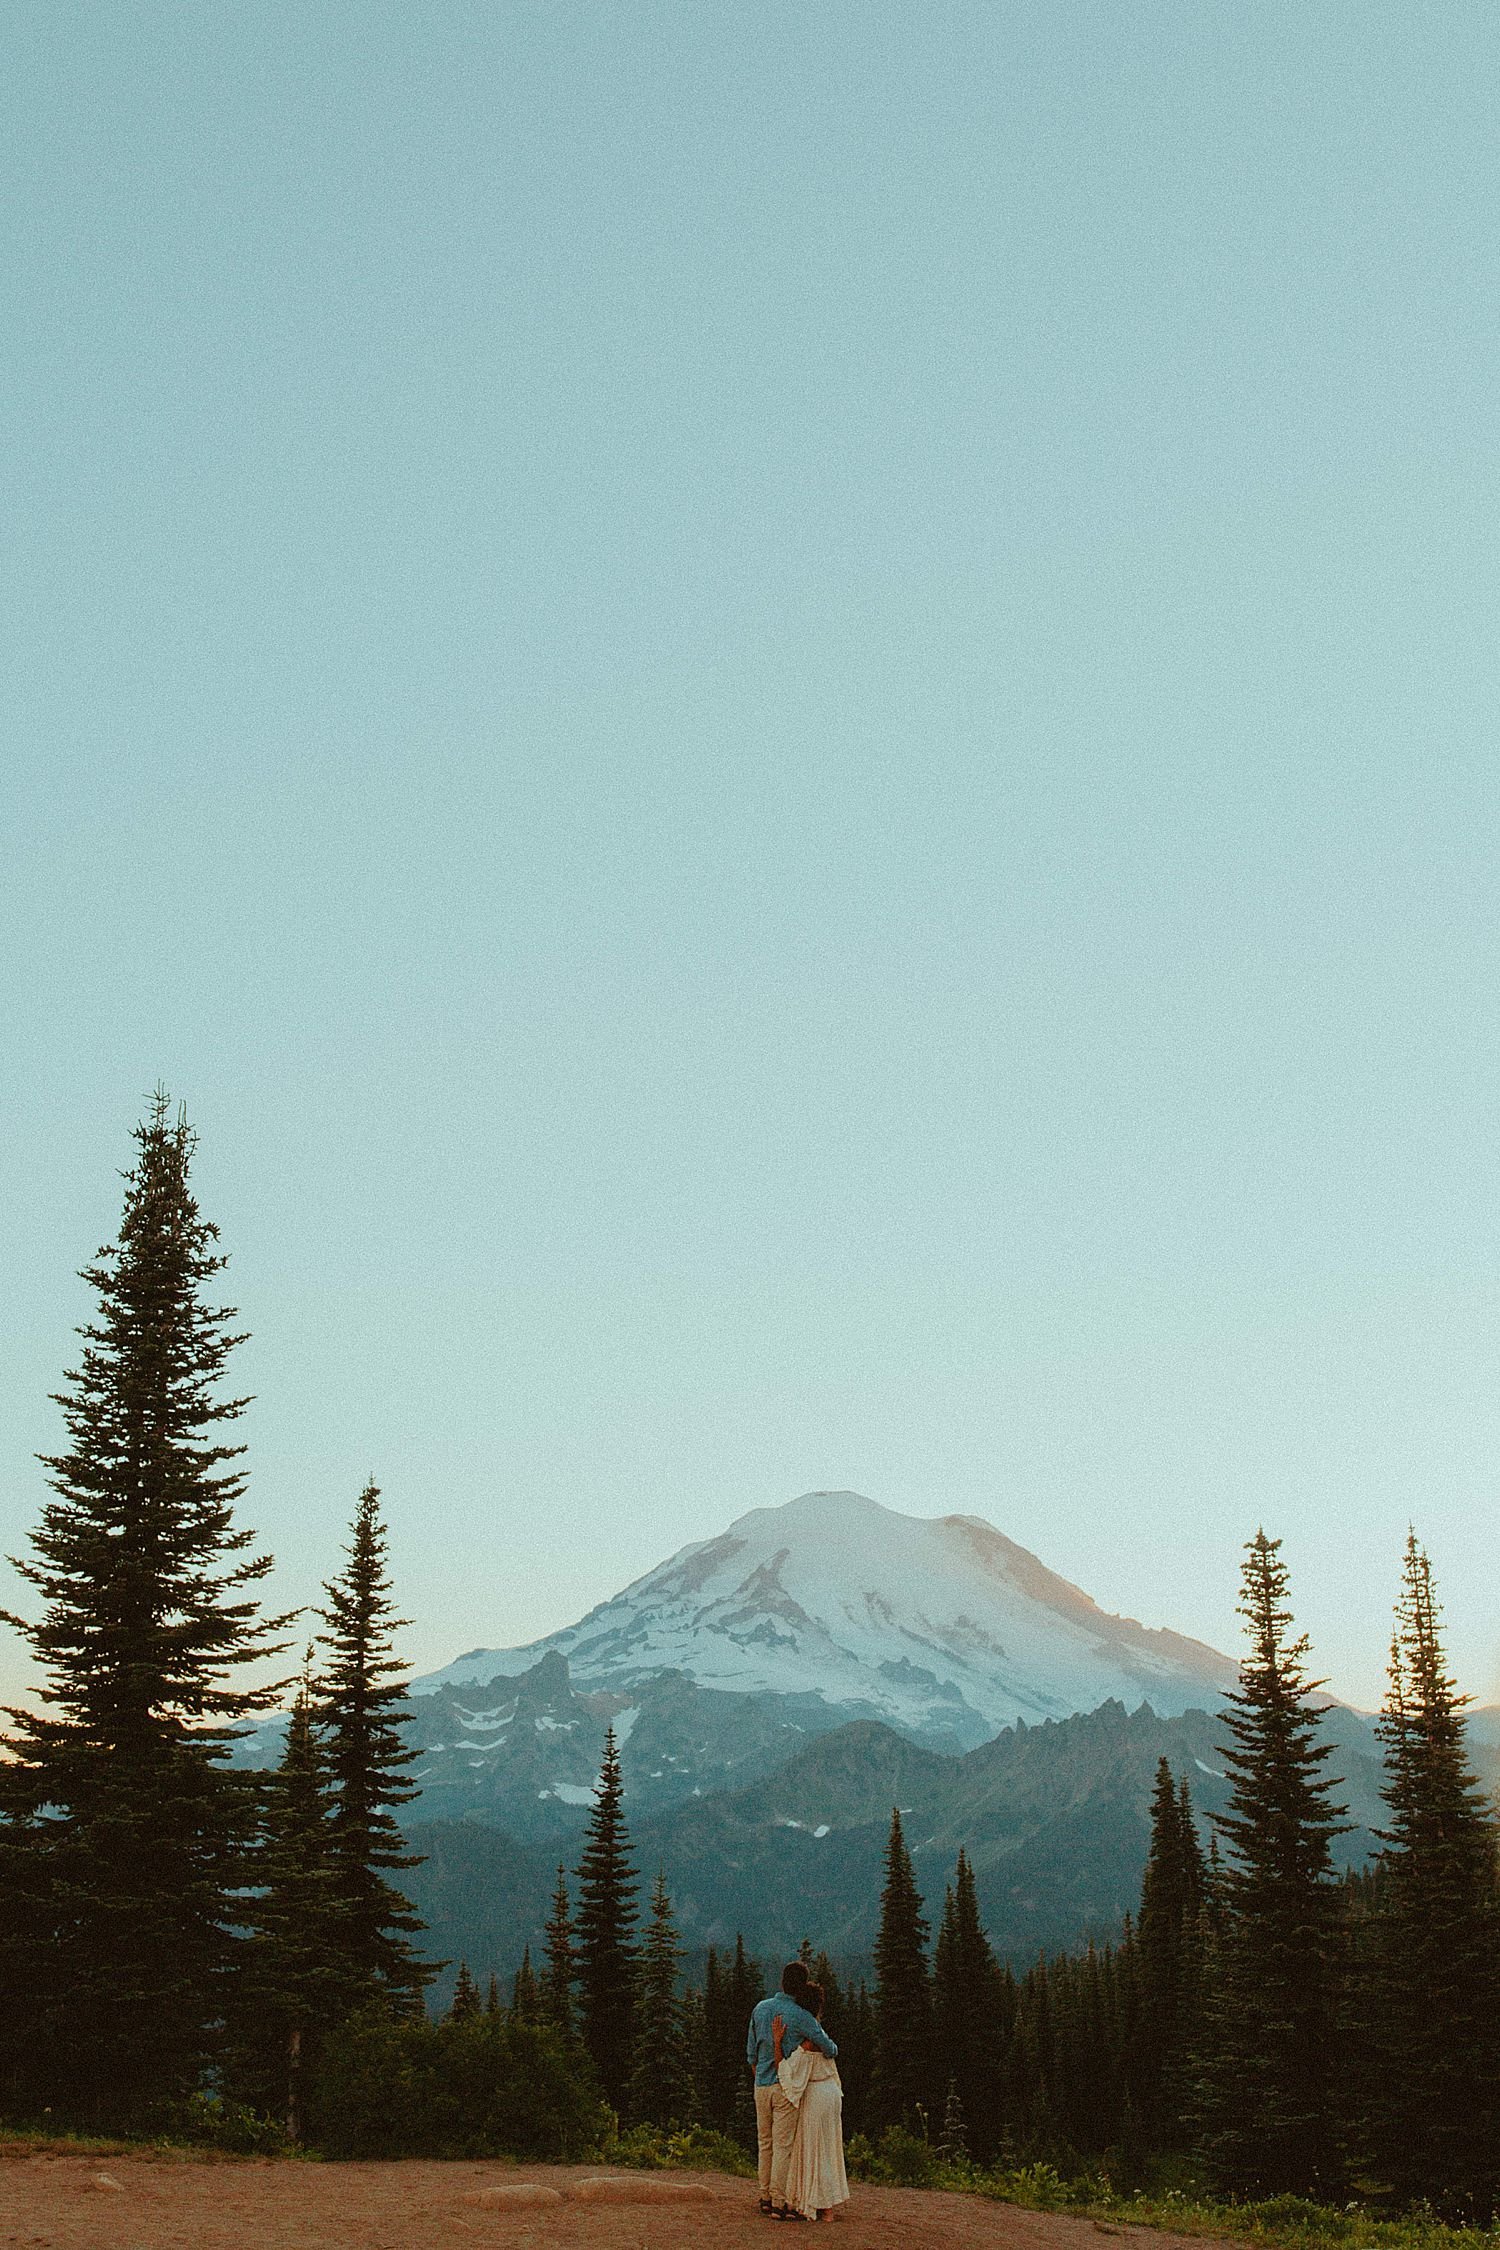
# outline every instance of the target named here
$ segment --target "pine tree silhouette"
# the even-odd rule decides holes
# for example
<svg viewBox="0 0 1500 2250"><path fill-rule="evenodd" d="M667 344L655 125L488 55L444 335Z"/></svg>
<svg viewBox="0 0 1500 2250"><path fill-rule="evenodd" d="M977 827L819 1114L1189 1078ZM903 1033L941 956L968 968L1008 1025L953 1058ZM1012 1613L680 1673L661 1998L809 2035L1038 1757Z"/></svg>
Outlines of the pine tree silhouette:
<svg viewBox="0 0 1500 2250"><path fill-rule="evenodd" d="M965 1849L959 1849L954 1884L948 1887L934 1958L933 2009L937 2058L947 2069L965 2121L966 2143L983 2163L991 2161L999 2148L1003 2127L1003 2063L1007 2024L1004 1992L998 1964L980 1916L973 1870Z"/></svg>
<svg viewBox="0 0 1500 2250"><path fill-rule="evenodd" d="M540 1985L532 1965L529 1944L523 1948L523 1960L514 1978L512 1998L512 2014L518 2023L534 2024L543 2020Z"/></svg>
<svg viewBox="0 0 1500 2250"><path fill-rule="evenodd" d="M865 1981L859 1979L843 1993L835 2036L839 2047L838 2068L843 2085L846 2132L870 2134L877 2130L874 2101L876 2036L874 2004Z"/></svg>
<svg viewBox="0 0 1500 2250"><path fill-rule="evenodd" d="M406 1850L394 1811L417 1794L403 1772L419 1755L405 1745L404 1694L391 1636L408 1621L394 1614L377 1486L371 1480L359 1497L344 1571L327 1584L319 1644L324 1653L323 1671L316 1685L314 1714L334 1791L331 1825L332 1860L342 1921L343 1957L351 2005L380 1995L401 2011L414 2007L438 1970L422 1958L411 1942L425 1927L409 1902L385 1877L422 1863Z"/></svg>
<svg viewBox="0 0 1500 2250"><path fill-rule="evenodd" d="M481 2007L477 1987L466 1961L461 1961L458 1970L448 2020L458 2023L471 2022L481 2015Z"/></svg>
<svg viewBox="0 0 1500 2250"><path fill-rule="evenodd" d="M1151 1837L1131 1958L1136 1975L1140 2012L1132 2047L1130 2076L1139 2123L1154 2149L1165 2151L1183 2146L1187 2136L1188 2060L1200 2033L1204 1930L1205 1869L1186 1779L1177 1784L1165 1755L1159 1760L1151 1805Z"/></svg>
<svg viewBox="0 0 1500 2250"><path fill-rule="evenodd" d="M742 1936L737 1936L734 1953L726 1964L714 1947L708 1949L702 1997L696 2081L698 2113L706 2124L739 2140L749 2131L748 2147L754 2144L753 2095L747 2108L743 2090L750 2083L745 2061L748 2020L763 1991L759 1966L747 1958Z"/></svg>
<svg viewBox="0 0 1500 2250"><path fill-rule="evenodd" d="M682 1953L664 1873L659 1871L652 1889L650 1914L638 1956L637 2031L635 2060L628 2091L628 2107L632 2121L663 2127L691 2123L695 2104L687 2019L679 1995Z"/></svg>
<svg viewBox="0 0 1500 2250"><path fill-rule="evenodd" d="M345 1997L339 1908L331 1850L331 1796L312 1718L311 1653L310 1649L288 1723L282 1758L267 1794L264 1843L257 1871L262 1888L250 1911L257 1936L250 1949L248 2024L238 2078L253 2105L284 2116L289 2139L301 2141L304 2126L305 2088L324 2034L337 2019Z"/></svg>
<svg viewBox="0 0 1500 2250"><path fill-rule="evenodd" d="M926 1951L929 1930L904 1838L899 1810L893 1810L885 1861L885 1876L876 1946L874 2110L880 2126L915 2125L931 2103L932 2047L931 1987Z"/></svg>
<svg viewBox="0 0 1500 2250"><path fill-rule="evenodd" d="M576 2028L573 1992L575 1980L574 1933L565 1869L559 1864L550 1915L545 1926L544 1966L540 1978L540 2000L543 2019L564 2035L569 2037Z"/></svg>
<svg viewBox="0 0 1500 2250"><path fill-rule="evenodd" d="M53 1492L19 1574L42 1601L36 1622L9 1616L43 1669L42 1712L13 1711L0 1772L0 1990L14 2057L13 2097L83 2126L129 2129L168 2119L214 2054L246 1950L239 1899L250 1883L258 1785L226 1763L235 1722L274 1703L282 1685L232 1686L244 1663L267 1655L288 1619L261 1620L255 1590L271 1566L233 1519L245 1482L226 1429L247 1403L217 1389L236 1343L233 1308L209 1306L204 1294L226 1263L188 1185L196 1137L159 1090L136 1136L118 1240L83 1272L99 1303L62 1395L68 1450L46 1460Z"/></svg>
<svg viewBox="0 0 1500 2250"><path fill-rule="evenodd" d="M1276 1542L1261 1532L1248 1544L1240 1602L1251 1646L1224 1715L1231 1739L1223 1754L1233 1780L1228 1810L1216 1820L1229 1848L1221 1878L1223 1905L1199 2090L1199 2148L1216 2185L1233 2193L1335 2195L1343 2184L1337 2113L1336 1998L1337 1886L1333 1879L1331 1840L1346 1828L1321 1767L1330 1752L1312 1696L1322 1684L1306 1677L1306 1637L1293 1639L1287 1573Z"/></svg>
<svg viewBox="0 0 1500 2250"><path fill-rule="evenodd" d="M582 2034L606 2099L618 2110L624 2108L634 2058L637 1886L623 1810L623 1782L613 1728L607 1729L601 1770L577 1872L578 1894L574 1941Z"/></svg>
<svg viewBox="0 0 1500 2250"><path fill-rule="evenodd" d="M1495 1820L1466 1756L1463 1698L1448 1671L1430 1562L1412 1533L1407 1541L1384 1710L1379 1725L1386 1758L1385 1797L1391 1817L1376 1916L1378 2013L1371 2146L1375 2166L1402 2200L1424 2199L1451 2216L1487 2222L1500 2195L1500 1962Z"/></svg>

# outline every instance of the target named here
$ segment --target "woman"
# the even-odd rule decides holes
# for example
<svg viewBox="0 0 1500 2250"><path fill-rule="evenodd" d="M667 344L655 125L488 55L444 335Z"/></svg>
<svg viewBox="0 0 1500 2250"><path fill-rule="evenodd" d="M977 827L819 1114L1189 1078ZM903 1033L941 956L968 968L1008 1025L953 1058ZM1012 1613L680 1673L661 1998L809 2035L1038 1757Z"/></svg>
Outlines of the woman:
<svg viewBox="0 0 1500 2250"><path fill-rule="evenodd" d="M842 2086L836 2064L807 2041L783 2056L783 2021L779 2016L774 2022L774 2051L782 2090L798 2110L797 2129L787 2174L786 2216L825 2220L831 2217L833 2207L849 2200L842 2139ZM804 2004L821 2020L824 1998L822 1987L812 1984Z"/></svg>

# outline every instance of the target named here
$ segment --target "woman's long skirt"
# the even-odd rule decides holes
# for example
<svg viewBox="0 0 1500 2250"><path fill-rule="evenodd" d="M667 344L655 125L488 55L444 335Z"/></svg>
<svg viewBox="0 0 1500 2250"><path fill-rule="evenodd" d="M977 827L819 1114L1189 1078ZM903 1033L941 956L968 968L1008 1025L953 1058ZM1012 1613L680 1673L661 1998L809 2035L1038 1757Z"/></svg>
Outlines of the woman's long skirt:
<svg viewBox="0 0 1500 2250"><path fill-rule="evenodd" d="M835 2066L820 2056L800 2100L795 2142L789 2165L786 2191L787 2203L810 2219L818 2212L849 2200L842 2139L842 2087Z"/></svg>

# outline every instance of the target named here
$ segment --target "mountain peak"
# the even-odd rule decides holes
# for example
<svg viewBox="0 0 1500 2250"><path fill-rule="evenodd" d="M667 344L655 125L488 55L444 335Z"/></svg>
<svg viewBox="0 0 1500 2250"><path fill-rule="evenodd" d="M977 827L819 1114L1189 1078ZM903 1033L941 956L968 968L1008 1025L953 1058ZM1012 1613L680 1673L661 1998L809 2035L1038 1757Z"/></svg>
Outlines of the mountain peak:
<svg viewBox="0 0 1500 2250"><path fill-rule="evenodd" d="M872 1527L881 1522L891 1523L922 1520L907 1517L853 1490L813 1490L781 1503L757 1507L734 1521L728 1529L737 1533L743 1525L762 1522L783 1524L789 1531L823 1528L847 1530L862 1526Z"/></svg>
<svg viewBox="0 0 1500 2250"><path fill-rule="evenodd" d="M572 1626L522 1650L476 1652L412 1687L415 1692L515 1675L550 1653L566 1657L579 1687L630 1697L634 1688L673 1670L702 1688L752 1695L808 1696L848 1717L878 1719L917 1739L954 1747L981 1743L1005 1725L1092 1710L1111 1698L1171 1713L1213 1702L1235 1676L1231 1662L1205 1646L1109 1613L981 1517L915 1517L846 1490L808 1492L779 1505L750 1510L713 1538L687 1546Z"/></svg>

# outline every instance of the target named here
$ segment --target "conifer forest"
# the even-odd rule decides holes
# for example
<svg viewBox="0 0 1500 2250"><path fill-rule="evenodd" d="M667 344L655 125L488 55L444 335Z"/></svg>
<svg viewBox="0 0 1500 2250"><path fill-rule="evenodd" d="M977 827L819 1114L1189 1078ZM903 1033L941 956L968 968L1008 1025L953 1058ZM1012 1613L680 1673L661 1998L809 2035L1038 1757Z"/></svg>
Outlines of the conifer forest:
<svg viewBox="0 0 1500 2250"><path fill-rule="evenodd" d="M696 2133L704 2149L754 2147L745 2020L781 1969L735 1945L688 1956L675 1922L669 1871L639 1864L615 1741L609 1738L581 1850L559 1865L543 1949L500 1985L485 1964L435 1962L405 1889L412 1753L404 1743L399 1630L378 1485L351 1479L349 1531L312 1617L277 1614L265 1599L271 1563L241 1519L248 1494L233 1372L237 1313L219 1301L226 1259L192 1189L193 1130L160 1094L139 1126L116 1240L85 1270L96 1308L59 1394L63 1435L8 1618L38 1664L36 1707L10 1710L0 1763L0 2118L13 2127L179 2136L246 2148L315 2147L330 2155L497 2154L566 2159L619 2134ZM1401 1558L1380 1726L1387 1824L1369 1865L1341 1873L1333 1846L1347 1824L1319 1686L1277 1539L1257 1530L1243 1553L1240 1681L1221 1711L1229 1808L1210 1823L1195 1809L1189 1776L1160 1761L1139 1908L1113 1942L1034 1961L997 1958L963 1849L940 1900L921 1896L899 1809L891 1812L874 1957L834 1961L806 1946L839 2050L851 2154L900 2180L1038 2162L1131 2185L1183 2180L1225 2199L1287 2196L1490 2222L1500 2205L1500 1968L1495 1819L1465 1752L1465 1702L1447 1666L1434 1572L1414 1532ZM275 1771L246 1771L228 1754L238 1729L272 1709L290 1714ZM431 1994L441 1969L458 1971L441 2010Z"/></svg>

